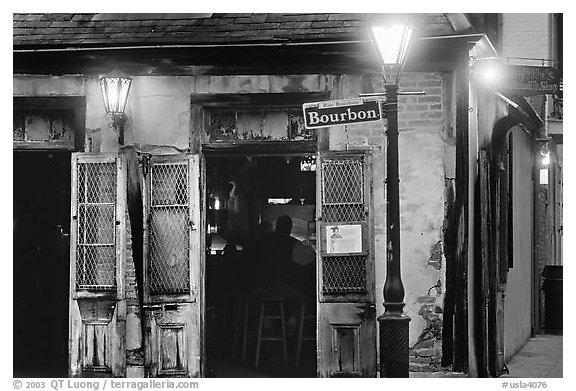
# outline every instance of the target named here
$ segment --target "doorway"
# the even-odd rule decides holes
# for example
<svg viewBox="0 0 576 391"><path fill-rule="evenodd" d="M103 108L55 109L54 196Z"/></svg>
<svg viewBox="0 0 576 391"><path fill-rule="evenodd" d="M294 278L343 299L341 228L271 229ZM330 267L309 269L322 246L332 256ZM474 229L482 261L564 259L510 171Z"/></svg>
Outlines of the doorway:
<svg viewBox="0 0 576 391"><path fill-rule="evenodd" d="M69 152L45 152L13 151L13 327L14 349L13 353L14 377L67 377L68 347L69 231L70 223L70 162L71 156Z"/></svg>
<svg viewBox="0 0 576 391"><path fill-rule="evenodd" d="M205 231L206 235L205 290L205 335L208 377L316 377L316 263L315 258L316 236L316 185L315 158L314 154L282 155L266 156L236 155L206 156ZM290 239L279 234L279 228L275 228L277 221L288 222Z"/></svg>

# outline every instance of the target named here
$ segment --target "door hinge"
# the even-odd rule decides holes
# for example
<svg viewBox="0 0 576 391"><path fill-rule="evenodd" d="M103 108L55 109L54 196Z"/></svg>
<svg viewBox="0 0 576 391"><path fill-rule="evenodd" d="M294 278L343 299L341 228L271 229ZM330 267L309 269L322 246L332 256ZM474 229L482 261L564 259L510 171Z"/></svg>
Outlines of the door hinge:
<svg viewBox="0 0 576 391"><path fill-rule="evenodd" d="M151 155L147 153L143 153L138 156L139 165L142 170L144 178L145 177L147 176L149 170L150 164Z"/></svg>

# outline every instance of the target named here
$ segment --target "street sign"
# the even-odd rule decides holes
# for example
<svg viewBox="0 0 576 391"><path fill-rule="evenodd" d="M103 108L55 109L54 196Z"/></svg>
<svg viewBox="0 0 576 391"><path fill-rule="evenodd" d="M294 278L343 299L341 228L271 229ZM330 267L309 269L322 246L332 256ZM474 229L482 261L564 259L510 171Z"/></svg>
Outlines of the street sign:
<svg viewBox="0 0 576 391"><path fill-rule="evenodd" d="M552 94L556 92L560 89L560 74L556 68L548 67L540 67L520 65L507 65L505 68L504 84L502 88L503 91L515 93L525 96Z"/></svg>
<svg viewBox="0 0 576 391"><path fill-rule="evenodd" d="M504 63L501 59L497 58L477 59L472 66L472 73L474 78L479 81L482 86L504 93L510 93L525 96L541 95L557 93L560 89L561 74L556 68L545 66L512 65Z"/></svg>
<svg viewBox="0 0 576 391"><path fill-rule="evenodd" d="M359 98L355 99L348 99L318 102L308 103L303 104L303 109L306 129L315 129L329 126L378 121L382 119L379 99L364 99Z"/></svg>
<svg viewBox="0 0 576 391"><path fill-rule="evenodd" d="M540 66L507 65L504 78L504 85L502 89L504 91L515 93L525 96L551 94L559 91L560 75L558 70L552 67Z"/></svg>

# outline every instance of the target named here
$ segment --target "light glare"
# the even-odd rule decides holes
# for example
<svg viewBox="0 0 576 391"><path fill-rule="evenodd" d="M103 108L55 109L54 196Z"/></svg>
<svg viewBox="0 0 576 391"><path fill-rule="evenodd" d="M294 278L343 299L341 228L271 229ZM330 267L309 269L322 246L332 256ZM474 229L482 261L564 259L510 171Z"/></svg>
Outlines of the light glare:
<svg viewBox="0 0 576 391"><path fill-rule="evenodd" d="M484 60L478 60L474 65L475 72L475 77L478 82L484 86L490 88L496 89L502 85L505 74L504 67L500 60L489 59Z"/></svg>
<svg viewBox="0 0 576 391"><path fill-rule="evenodd" d="M398 64L402 64L405 60L411 38L414 30L409 26L398 24L385 26L372 26L372 34L383 63L389 65Z"/></svg>
<svg viewBox="0 0 576 391"><path fill-rule="evenodd" d="M546 152L542 154L542 165L546 166L550 164L550 153L551 152L547 151Z"/></svg>

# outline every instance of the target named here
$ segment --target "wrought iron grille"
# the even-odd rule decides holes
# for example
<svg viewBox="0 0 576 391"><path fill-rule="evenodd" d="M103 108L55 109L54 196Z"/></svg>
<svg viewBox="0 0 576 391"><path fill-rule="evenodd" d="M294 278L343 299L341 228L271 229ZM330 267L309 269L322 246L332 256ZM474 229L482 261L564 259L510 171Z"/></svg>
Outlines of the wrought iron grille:
<svg viewBox="0 0 576 391"><path fill-rule="evenodd" d="M366 267L367 255L356 255L354 256L326 256L322 258L323 285L322 289L324 294L339 294L364 293L367 291L366 282Z"/></svg>
<svg viewBox="0 0 576 391"><path fill-rule="evenodd" d="M76 273L77 289L104 290L115 289L116 283L116 213L117 171L115 162L101 162L96 163L78 163L77 192L78 204L77 208L78 224Z"/></svg>
<svg viewBox="0 0 576 391"><path fill-rule="evenodd" d="M562 80L560 86L560 91L553 95L553 110L550 116L555 119L559 120L563 120L563 87Z"/></svg>
<svg viewBox="0 0 576 391"><path fill-rule="evenodd" d="M152 294L184 293L189 292L189 224L188 163L183 163L152 164L151 177L150 244L150 288Z"/></svg>
<svg viewBox="0 0 576 391"><path fill-rule="evenodd" d="M333 158L323 159L322 163L323 181L322 189L323 215L324 221L331 222L365 221L366 217L365 213L364 196L364 157L347 157L343 158Z"/></svg>

